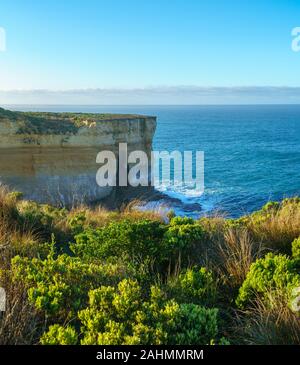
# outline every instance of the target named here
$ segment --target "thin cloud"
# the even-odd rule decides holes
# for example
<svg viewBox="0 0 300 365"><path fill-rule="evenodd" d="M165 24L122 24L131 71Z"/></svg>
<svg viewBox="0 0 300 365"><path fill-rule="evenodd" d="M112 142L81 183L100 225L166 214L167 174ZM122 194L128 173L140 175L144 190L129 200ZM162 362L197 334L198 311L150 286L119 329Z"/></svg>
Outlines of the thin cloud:
<svg viewBox="0 0 300 365"><path fill-rule="evenodd" d="M137 88L126 89L116 88L78 89L62 90L0 90L0 104L45 104L114 105L130 104L135 105L142 104L161 104L165 105L172 104L182 104L186 105L191 104L300 104L300 87L248 86L250 87L209 87L187 86L161 86L159 87Z"/></svg>

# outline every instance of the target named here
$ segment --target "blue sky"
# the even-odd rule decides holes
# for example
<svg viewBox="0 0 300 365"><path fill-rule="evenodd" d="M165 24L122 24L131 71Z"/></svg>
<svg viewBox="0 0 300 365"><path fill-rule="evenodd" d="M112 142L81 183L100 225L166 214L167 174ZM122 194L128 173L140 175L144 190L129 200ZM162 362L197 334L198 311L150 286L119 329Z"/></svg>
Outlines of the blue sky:
<svg viewBox="0 0 300 365"><path fill-rule="evenodd" d="M53 90L88 89L136 89L185 86L210 87L255 87L259 86L300 87L300 53L291 52L292 28L300 25L300 0L294 0L201 0L52 0L16 0L0 1L0 26L6 30L7 52L0 52L0 90L35 89ZM10 101L10 97L3 98L3 91L1 95L4 102Z"/></svg>

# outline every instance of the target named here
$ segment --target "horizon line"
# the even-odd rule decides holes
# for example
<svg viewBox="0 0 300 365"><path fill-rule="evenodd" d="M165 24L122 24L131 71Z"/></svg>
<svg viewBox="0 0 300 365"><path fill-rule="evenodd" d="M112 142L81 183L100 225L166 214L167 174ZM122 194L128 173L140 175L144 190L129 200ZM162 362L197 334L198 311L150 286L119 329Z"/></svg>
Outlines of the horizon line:
<svg viewBox="0 0 300 365"><path fill-rule="evenodd" d="M158 106L164 106L168 107L175 106L193 106L197 107L206 106L288 106L292 105L296 106L300 106L300 102L296 103L230 103L217 103L195 104L171 104L173 103L165 104L146 104L148 103L140 104L85 104L71 103L73 104L67 103L12 103L8 103L0 104L0 108L4 106L62 106L75 106L79 107L83 106L84 107L88 106L101 107L108 107L113 106L117 107L130 106L134 107L143 106L155 107Z"/></svg>

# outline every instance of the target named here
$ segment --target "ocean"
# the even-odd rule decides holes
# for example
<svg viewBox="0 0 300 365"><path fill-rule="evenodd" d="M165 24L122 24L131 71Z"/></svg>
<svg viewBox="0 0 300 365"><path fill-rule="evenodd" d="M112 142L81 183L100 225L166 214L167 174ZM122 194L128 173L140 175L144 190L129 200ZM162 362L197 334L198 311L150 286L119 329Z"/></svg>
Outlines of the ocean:
<svg viewBox="0 0 300 365"><path fill-rule="evenodd" d="M187 150L204 151L205 157L205 192L201 195L191 188L189 184L185 186L160 186L161 191L180 200L181 204L174 204L174 209L177 214L190 216L194 217L219 213L229 217L237 217L254 211L258 209L269 200L280 200L286 197L300 195L300 105L190 106L58 106L5 106L14 110L53 111L128 113L144 114L157 116L158 123L153 145L153 150L182 151Z"/></svg>

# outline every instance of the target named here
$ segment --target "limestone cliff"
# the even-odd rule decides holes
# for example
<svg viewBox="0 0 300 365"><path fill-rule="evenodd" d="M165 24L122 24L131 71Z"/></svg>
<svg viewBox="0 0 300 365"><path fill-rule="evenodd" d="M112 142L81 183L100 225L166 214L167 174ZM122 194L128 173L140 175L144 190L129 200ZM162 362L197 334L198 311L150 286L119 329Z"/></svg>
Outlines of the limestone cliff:
<svg viewBox="0 0 300 365"><path fill-rule="evenodd" d="M67 113L33 113L11 112L0 108L0 183L7 185L12 189L23 192L25 198L42 202L69 206L74 204L98 201L110 195L113 197L114 187L99 187L96 182L96 173L99 167L96 163L96 155L102 150L110 150L118 154L118 144L127 141L129 151L134 150L142 150L149 154L151 150L152 140L156 126L156 118L137 115L123 115Z"/></svg>

